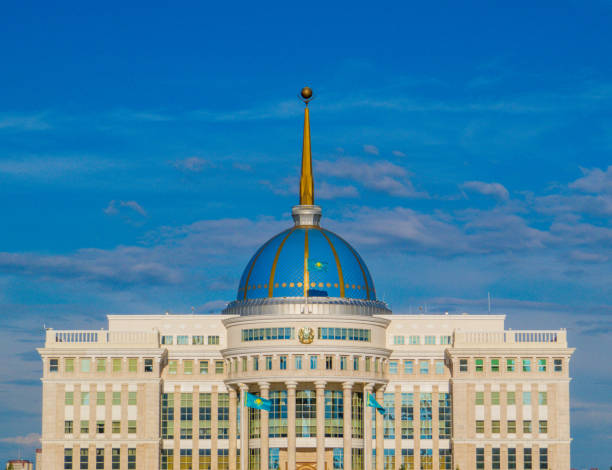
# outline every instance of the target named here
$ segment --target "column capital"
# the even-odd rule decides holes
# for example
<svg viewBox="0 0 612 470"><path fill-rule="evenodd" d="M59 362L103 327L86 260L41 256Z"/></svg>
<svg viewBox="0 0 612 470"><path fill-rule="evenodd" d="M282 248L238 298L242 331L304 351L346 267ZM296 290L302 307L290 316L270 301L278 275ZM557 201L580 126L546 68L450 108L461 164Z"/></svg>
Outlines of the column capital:
<svg viewBox="0 0 612 470"><path fill-rule="evenodd" d="M270 386L270 383L265 381L261 381L263 382L258 382L258 387L259 385L260 390L269 390Z"/></svg>
<svg viewBox="0 0 612 470"><path fill-rule="evenodd" d="M326 381L320 380L319 381L315 381L315 387L318 389L324 389L327 383Z"/></svg>
<svg viewBox="0 0 612 470"><path fill-rule="evenodd" d="M372 391L374 387L374 384L372 383L367 383L365 384L364 385L364 390L370 392L368 391Z"/></svg>
<svg viewBox="0 0 612 470"><path fill-rule="evenodd" d="M248 391L249 386L243 383L239 383L241 384L238 384L241 391Z"/></svg>
<svg viewBox="0 0 612 470"><path fill-rule="evenodd" d="M296 381L286 381L285 383L286 387L288 390L290 389L294 390L297 386L298 382Z"/></svg>
<svg viewBox="0 0 612 470"><path fill-rule="evenodd" d="M346 390L347 389L351 390L354 384L354 383L350 381L347 381L342 383L342 388Z"/></svg>

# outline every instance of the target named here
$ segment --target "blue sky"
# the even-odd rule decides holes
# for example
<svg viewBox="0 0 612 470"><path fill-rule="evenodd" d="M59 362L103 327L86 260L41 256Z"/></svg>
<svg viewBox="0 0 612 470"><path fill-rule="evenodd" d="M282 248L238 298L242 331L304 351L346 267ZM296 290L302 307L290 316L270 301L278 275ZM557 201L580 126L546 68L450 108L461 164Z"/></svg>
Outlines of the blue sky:
<svg viewBox="0 0 612 470"><path fill-rule="evenodd" d="M507 325L514 328L568 328L571 345L577 347L572 370L573 467L609 466L612 446L612 364L598 359L609 355L612 326L612 62L611 3L595 2L517 2L505 7L483 2L425 4L328 2L303 5L182 3L175 7L159 3L106 4L15 2L4 5L0 26L0 211L4 214L0 241L0 333L5 360L0 367L1 421L13 423L0 431L0 460L31 452L40 429L40 363L33 349L42 343L42 324L57 328L104 327L106 313L213 312L233 298L242 269L259 244L290 224L290 207L296 203L301 147L302 107L296 95L306 83L316 91L310 112L317 202L324 208L323 225L342 234L358 248L373 274L378 293L400 314L425 305L431 312L485 312L487 292L492 292L494 312L508 314Z"/></svg>

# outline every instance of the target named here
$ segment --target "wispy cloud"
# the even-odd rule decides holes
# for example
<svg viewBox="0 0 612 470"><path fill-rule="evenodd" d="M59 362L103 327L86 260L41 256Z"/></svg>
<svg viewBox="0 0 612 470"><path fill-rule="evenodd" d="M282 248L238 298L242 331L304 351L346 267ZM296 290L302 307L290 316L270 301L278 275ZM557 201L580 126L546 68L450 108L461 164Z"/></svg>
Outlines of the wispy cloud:
<svg viewBox="0 0 612 470"><path fill-rule="evenodd" d="M40 441L41 437L40 434L35 433L31 433L24 436L16 436L10 437L0 438L0 442L22 445L31 446L37 445Z"/></svg>
<svg viewBox="0 0 612 470"><path fill-rule="evenodd" d="M498 183L488 183L480 181L469 181L462 184L462 188L466 190L478 193L484 195L488 196L492 196L500 200L505 200L509 199L509 192L502 184Z"/></svg>
<svg viewBox="0 0 612 470"><path fill-rule="evenodd" d="M29 115L23 114L16 114L0 113L0 130L5 129L28 131L46 130L51 128L51 126L46 119L46 113L33 114Z"/></svg>
<svg viewBox="0 0 612 470"><path fill-rule="evenodd" d="M65 157L49 156L47 157L35 156L16 159L6 159L0 160L0 175L3 174L15 177L21 177L36 178L42 180L51 180L60 178L75 174L85 174L108 170L113 168L117 168L119 164L112 160L87 156L77 157Z"/></svg>
<svg viewBox="0 0 612 470"><path fill-rule="evenodd" d="M134 212L144 217L146 217L147 214L144 208L137 202L132 200L128 201L118 200L111 200L106 208L104 209L104 213L108 215L118 215L123 212L123 209L127 209L133 214Z"/></svg>
<svg viewBox="0 0 612 470"><path fill-rule="evenodd" d="M213 164L208 160L197 156L193 156L174 162L174 166L178 169L185 172L192 173L200 173L206 169L213 167Z"/></svg>
<svg viewBox="0 0 612 470"><path fill-rule="evenodd" d="M379 149L376 146L368 144L363 146L363 149L365 153L373 155L379 155L380 153Z"/></svg>

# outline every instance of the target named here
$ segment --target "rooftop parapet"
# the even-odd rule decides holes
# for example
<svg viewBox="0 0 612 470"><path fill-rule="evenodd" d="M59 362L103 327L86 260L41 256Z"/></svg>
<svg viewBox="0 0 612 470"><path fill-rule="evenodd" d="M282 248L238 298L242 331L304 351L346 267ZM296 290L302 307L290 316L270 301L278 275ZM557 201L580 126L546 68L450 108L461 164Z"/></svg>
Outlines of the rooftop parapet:
<svg viewBox="0 0 612 470"><path fill-rule="evenodd" d="M455 348L483 347L498 347L502 346L525 349L526 348L567 348L567 333L565 329L559 330L517 330L495 331L455 331L453 345Z"/></svg>
<svg viewBox="0 0 612 470"><path fill-rule="evenodd" d="M112 347L124 346L133 347L137 346L152 347L159 347L159 331L118 331L96 330L56 330L50 329L46 331L46 337L45 348L71 348L69 347L81 348L89 346L95 347L103 345L108 345Z"/></svg>

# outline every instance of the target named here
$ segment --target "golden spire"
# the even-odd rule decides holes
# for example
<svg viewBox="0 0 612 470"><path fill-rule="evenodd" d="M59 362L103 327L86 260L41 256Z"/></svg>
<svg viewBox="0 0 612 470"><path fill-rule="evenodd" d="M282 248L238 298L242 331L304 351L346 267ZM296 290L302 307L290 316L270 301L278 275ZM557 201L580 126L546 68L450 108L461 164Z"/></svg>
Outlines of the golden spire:
<svg viewBox="0 0 612 470"><path fill-rule="evenodd" d="M312 167L311 145L310 136L309 113L308 104L313 95L312 90L308 87L304 87L301 91L301 97L306 105L305 109L304 122L303 148L302 157L302 164L300 182L300 205L314 205L314 183Z"/></svg>

